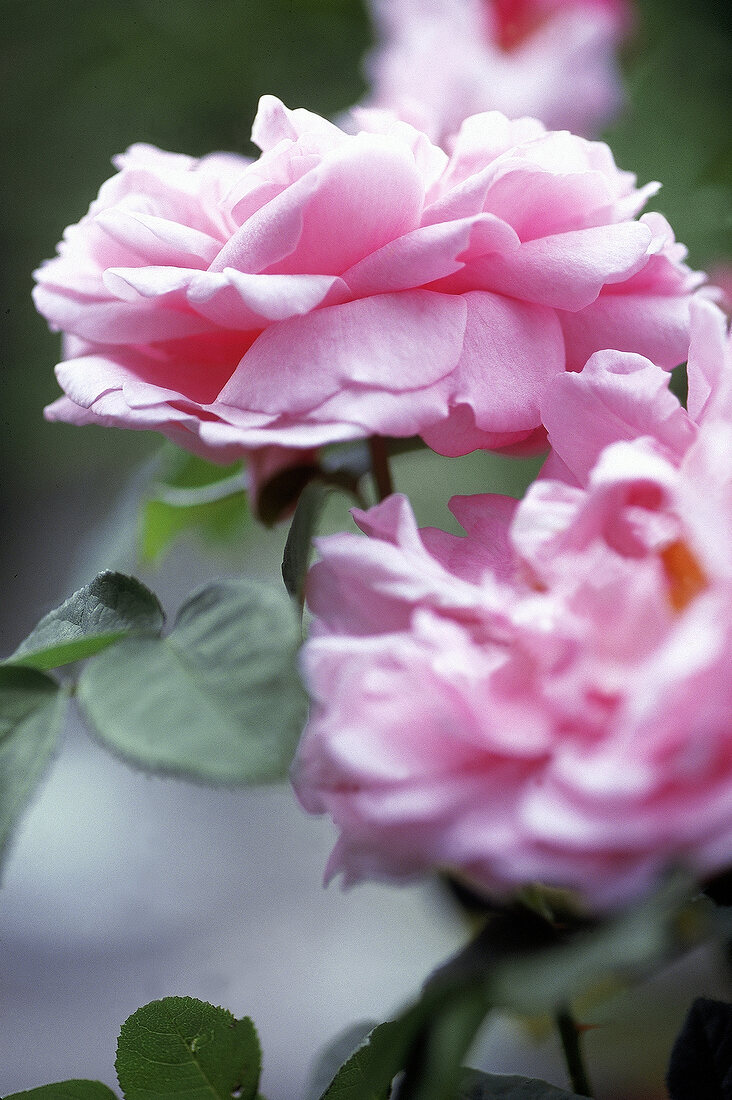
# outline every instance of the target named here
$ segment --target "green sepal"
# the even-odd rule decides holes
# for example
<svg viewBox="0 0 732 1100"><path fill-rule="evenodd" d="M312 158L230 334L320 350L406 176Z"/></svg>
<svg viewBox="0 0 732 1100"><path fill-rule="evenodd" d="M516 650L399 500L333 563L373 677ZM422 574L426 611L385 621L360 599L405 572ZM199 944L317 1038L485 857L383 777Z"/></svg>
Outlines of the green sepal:
<svg viewBox="0 0 732 1100"><path fill-rule="evenodd" d="M299 499L285 544L282 565L282 576L288 593L301 604L304 602L304 589L312 548L312 542L332 488L319 480L313 480L303 490Z"/></svg>
<svg viewBox="0 0 732 1100"><path fill-rule="evenodd" d="M382 1042L386 1044L395 1036L395 1024L390 1022L376 1026L365 1039L337 1071L332 1081L322 1094L319 1100L388 1100L391 1095L391 1083L394 1073L390 1078L379 1063L380 1055L383 1059Z"/></svg>
<svg viewBox="0 0 732 1100"><path fill-rule="evenodd" d="M311 484L316 483L350 494L359 503L364 504L359 488L359 482L364 473L360 468L353 470L348 467L334 462L318 465L312 464L290 467L280 471L260 487L257 502L257 517L269 528L296 511L298 502Z"/></svg>
<svg viewBox="0 0 732 1100"><path fill-rule="evenodd" d="M492 1005L480 983L474 982L452 986L438 979L428 982L421 998L399 1018L380 1025L371 1032L366 1043L357 1050L341 1068L320 1100L390 1100L393 1080L402 1070L406 1071L399 1089L400 1100L442 1100L455 1095L461 1078L463 1060Z"/></svg>
<svg viewBox="0 0 732 1100"><path fill-rule="evenodd" d="M485 950L482 967L491 986L493 999L498 1007L527 1015L555 1013L572 1000L598 989L624 985L627 981L636 981L718 933L723 923L712 903L698 893L698 889L685 874L673 874L652 894L617 915L566 931L559 930L558 943L541 951L519 954L496 965L488 946ZM490 924L486 931L485 943L489 945Z"/></svg>
<svg viewBox="0 0 732 1100"><path fill-rule="evenodd" d="M279 471L261 485L257 494L256 509L257 518L267 527L272 527L292 513L302 492L313 479L318 477L320 470L316 464L309 462L301 465L289 467Z"/></svg>

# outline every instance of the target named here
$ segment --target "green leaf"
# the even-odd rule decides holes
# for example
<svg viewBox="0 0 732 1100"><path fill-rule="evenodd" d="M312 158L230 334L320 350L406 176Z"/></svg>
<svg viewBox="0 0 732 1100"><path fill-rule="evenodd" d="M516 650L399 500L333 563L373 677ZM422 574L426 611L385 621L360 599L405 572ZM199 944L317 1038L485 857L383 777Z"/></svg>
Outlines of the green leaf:
<svg viewBox="0 0 732 1100"><path fill-rule="evenodd" d="M26 639L7 660L6 664L21 665L47 670L92 656L130 634L158 635L162 629L164 616L157 598L135 578L112 572L102 572L93 581L76 592L59 607L45 616Z"/></svg>
<svg viewBox="0 0 732 1100"><path fill-rule="evenodd" d="M52 678L33 669L7 667L0 667L0 855L3 850L14 825L41 779L58 739L66 697Z"/></svg>
<svg viewBox="0 0 732 1100"><path fill-rule="evenodd" d="M358 1049L339 1070L320 1100L389 1100L393 1080L402 1070L406 1071L399 1089L399 1100L444 1100L455 1095L462 1073L462 1062L490 1007L484 991L477 982L459 983L452 986L438 978L428 983L420 1000L397 1019L378 1026L371 1033L366 1044Z"/></svg>
<svg viewBox="0 0 732 1100"><path fill-rule="evenodd" d="M310 1071L303 1100L319 1100L343 1064L348 1060L366 1043L369 1034L377 1025L376 1021L363 1021L347 1027L321 1049Z"/></svg>
<svg viewBox="0 0 732 1100"><path fill-rule="evenodd" d="M235 544L243 535L249 519L249 513L246 494L242 491L237 491L220 498L203 503L183 505L160 499L148 500L143 507L139 543L141 560L156 564L180 535L193 534L208 544L225 546Z"/></svg>
<svg viewBox="0 0 732 1100"><path fill-rule="evenodd" d="M378 1026L371 1031L366 1042L355 1050L340 1068L330 1084L322 1095L321 1100L389 1100L391 1093L391 1081L400 1068L398 1064L389 1077L389 1068L383 1069L379 1063L387 1058L394 1041L397 1037L395 1024L387 1023ZM392 1055L392 1064L396 1063Z"/></svg>
<svg viewBox="0 0 732 1100"><path fill-rule="evenodd" d="M509 1076L488 1074L473 1070L464 1070L456 1100L584 1100L577 1095L551 1085L543 1081L514 1075Z"/></svg>
<svg viewBox="0 0 732 1100"><path fill-rule="evenodd" d="M405 1074L399 1090L400 1100L444 1100L455 1095L462 1073L462 1064L491 1007L490 1001L484 989L470 984L448 992L440 993L412 1044L405 1067Z"/></svg>
<svg viewBox="0 0 732 1100"><path fill-rule="evenodd" d="M286 776L305 717L305 695L297 673L296 653L301 633L294 608L284 592L248 579L217 582L197 592L185 603L170 634L162 639L128 638L84 668L78 686L78 700L84 714L107 747L144 769L215 783L261 783Z"/></svg>
<svg viewBox="0 0 732 1100"><path fill-rule="evenodd" d="M120 1032L115 1063L120 1085L126 1100L170 1100L183 1096L187 1100L230 1100L234 1095L241 1100L255 1100L261 1069L261 1054L255 1027L248 1017L238 1020L228 1011L191 998L168 997L144 1006L127 1019Z"/></svg>
<svg viewBox="0 0 732 1100"><path fill-rule="evenodd" d="M114 1092L105 1085L97 1081L81 1080L70 1080L65 1082L43 1086L7 1096L4 1100L118 1100Z"/></svg>
<svg viewBox="0 0 732 1100"><path fill-rule="evenodd" d="M282 576L288 592L302 604L304 600L304 588L312 547L312 540L317 530L321 516L332 488L317 479L307 485L302 492L295 511L285 545L282 566Z"/></svg>
<svg viewBox="0 0 732 1100"><path fill-rule="evenodd" d="M243 466L240 461L227 466L219 466L167 444L163 449L157 478L141 510L139 536L140 553L143 560L155 562L167 551L172 543L182 534L193 533L209 543L230 544L242 536L249 518Z"/></svg>
<svg viewBox="0 0 732 1100"><path fill-rule="evenodd" d="M167 441L162 447L160 453L160 463L156 479L155 486L165 492L171 489L177 489L183 494L187 492L192 495L187 499L195 499L194 493L199 490L207 491L212 486L234 482L239 490L244 489L243 472L243 462L239 460L225 465L214 463L180 448ZM186 500L185 496L181 496L181 500Z"/></svg>

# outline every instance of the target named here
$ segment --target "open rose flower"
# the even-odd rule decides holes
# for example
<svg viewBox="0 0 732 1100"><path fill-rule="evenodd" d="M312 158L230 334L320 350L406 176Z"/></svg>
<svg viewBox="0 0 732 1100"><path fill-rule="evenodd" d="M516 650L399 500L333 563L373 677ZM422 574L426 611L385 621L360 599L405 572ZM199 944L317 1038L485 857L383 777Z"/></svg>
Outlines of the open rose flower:
<svg viewBox="0 0 732 1100"><path fill-rule="evenodd" d="M630 28L631 14L627 0L370 0L379 42L367 59L367 75L371 84L369 104L394 110L408 121L421 125L434 140L445 143L466 117L481 111L497 109L512 118L535 116L552 129L566 129L591 136L616 115L623 98L616 57L618 47Z"/></svg>
<svg viewBox="0 0 732 1100"><path fill-rule="evenodd" d="M80 223L67 230L58 254L36 273L35 303L54 328L66 333L65 358L56 371L65 395L46 411L50 419L157 430L192 450L222 462L265 448L267 469L292 462L292 451L373 435L421 436L445 455L522 444L541 438L541 401L557 377L605 346L641 353L668 369L687 357L689 297L701 278L690 273L666 221L656 213L633 220L656 185L636 189L634 176L617 168L606 145L546 130L534 120L509 121L495 113L467 119L450 158L412 127L379 114L368 118L374 130L348 135L316 115L264 98L252 134L264 153L254 163L218 156L197 161L135 145Z"/></svg>
<svg viewBox="0 0 732 1100"><path fill-rule="evenodd" d="M616 906L649 889L668 866L684 865L702 878L732 866L732 424L728 377L732 360L715 307L699 308L692 361L691 416L666 391L658 368L615 354L616 379L631 378L623 403L611 386L605 434L619 439L602 447L599 399L593 429L601 450L588 470L564 450L577 476L536 482L522 504L497 496L455 498L450 505L466 536L418 529L405 498L395 496L355 518L368 537L343 534L320 540L321 561L310 570L309 599L315 618L303 665L314 705L294 769L295 788L306 810L331 814L340 834L327 871L351 883L370 877L402 882L433 869L449 869L489 895L537 881L575 890L593 907ZM653 407L660 413L661 438L624 439L637 399L639 423ZM570 412L580 416L589 399L581 393ZM558 421L553 430L560 448L566 441Z"/></svg>

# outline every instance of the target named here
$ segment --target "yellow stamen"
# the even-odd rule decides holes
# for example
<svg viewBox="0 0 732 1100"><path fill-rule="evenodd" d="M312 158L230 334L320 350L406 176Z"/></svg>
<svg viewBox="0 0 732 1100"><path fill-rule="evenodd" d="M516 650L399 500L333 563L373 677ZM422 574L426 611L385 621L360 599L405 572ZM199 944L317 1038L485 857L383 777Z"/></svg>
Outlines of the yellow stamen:
<svg viewBox="0 0 732 1100"><path fill-rule="evenodd" d="M674 611L681 612L708 586L707 577L693 553L683 541L677 540L661 551L660 555L669 584L669 600Z"/></svg>

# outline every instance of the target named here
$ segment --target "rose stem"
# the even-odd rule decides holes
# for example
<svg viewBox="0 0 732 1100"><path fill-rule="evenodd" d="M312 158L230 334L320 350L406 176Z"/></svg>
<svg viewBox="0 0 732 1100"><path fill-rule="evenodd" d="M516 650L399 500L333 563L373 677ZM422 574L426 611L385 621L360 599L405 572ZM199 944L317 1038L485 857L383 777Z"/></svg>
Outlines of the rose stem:
<svg viewBox="0 0 732 1100"><path fill-rule="evenodd" d="M569 1010L566 1008L556 1014L556 1022L572 1087L577 1094L586 1097L592 1098L592 1091L582 1054L580 1046L580 1034L577 1024Z"/></svg>
<svg viewBox="0 0 732 1100"><path fill-rule="evenodd" d="M385 438L378 436L369 437L369 445L372 473L379 503L393 493L394 489L389 466L388 455Z"/></svg>

